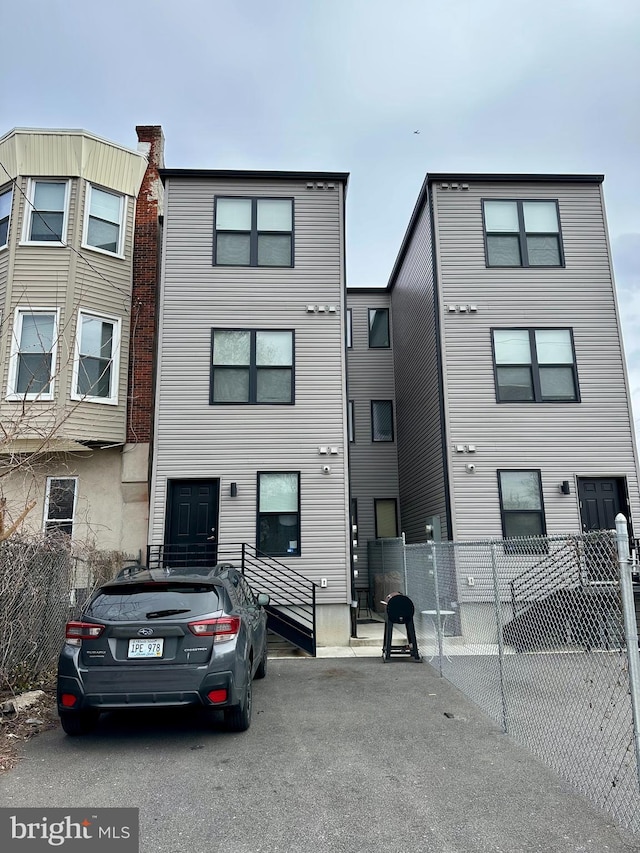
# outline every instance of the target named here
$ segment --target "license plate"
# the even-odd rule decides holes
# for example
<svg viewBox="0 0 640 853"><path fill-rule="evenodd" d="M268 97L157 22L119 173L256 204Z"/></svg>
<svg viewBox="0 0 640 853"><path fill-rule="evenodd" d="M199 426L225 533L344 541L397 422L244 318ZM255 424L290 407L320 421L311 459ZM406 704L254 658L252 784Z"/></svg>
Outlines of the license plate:
<svg viewBox="0 0 640 853"><path fill-rule="evenodd" d="M149 640L129 639L128 658L153 658L162 657L163 651L163 638Z"/></svg>

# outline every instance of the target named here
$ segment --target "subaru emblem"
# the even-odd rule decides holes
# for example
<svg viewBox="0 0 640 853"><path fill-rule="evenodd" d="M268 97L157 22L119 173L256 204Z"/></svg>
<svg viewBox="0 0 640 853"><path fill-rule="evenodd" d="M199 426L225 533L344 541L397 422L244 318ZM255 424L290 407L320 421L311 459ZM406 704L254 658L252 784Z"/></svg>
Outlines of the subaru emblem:
<svg viewBox="0 0 640 853"><path fill-rule="evenodd" d="M143 627L138 630L138 635L143 636L150 636L154 633L153 628L147 627Z"/></svg>

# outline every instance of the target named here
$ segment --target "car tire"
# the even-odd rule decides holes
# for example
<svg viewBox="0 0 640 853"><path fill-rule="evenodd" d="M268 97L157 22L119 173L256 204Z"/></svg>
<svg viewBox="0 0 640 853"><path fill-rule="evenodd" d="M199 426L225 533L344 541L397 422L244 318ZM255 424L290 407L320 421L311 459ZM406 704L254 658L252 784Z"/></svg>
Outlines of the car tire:
<svg viewBox="0 0 640 853"><path fill-rule="evenodd" d="M267 671L267 648L265 643L264 651L255 673L255 679L262 679L266 677Z"/></svg>
<svg viewBox="0 0 640 853"><path fill-rule="evenodd" d="M66 734L70 736L80 736L90 733L95 727L98 721L99 716L99 712L91 711L82 711L80 712L60 712L60 718L61 726Z"/></svg>
<svg viewBox="0 0 640 853"><path fill-rule="evenodd" d="M246 687L243 701L238 705L225 709L225 723L228 730L234 732L243 732L249 729L251 723L252 705L252 683L250 673L247 673Z"/></svg>

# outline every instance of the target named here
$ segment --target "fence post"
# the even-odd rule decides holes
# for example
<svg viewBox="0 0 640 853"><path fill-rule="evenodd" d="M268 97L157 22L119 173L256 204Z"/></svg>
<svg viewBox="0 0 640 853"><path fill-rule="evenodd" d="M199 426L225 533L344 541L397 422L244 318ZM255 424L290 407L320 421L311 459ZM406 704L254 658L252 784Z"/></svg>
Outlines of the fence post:
<svg viewBox="0 0 640 853"><path fill-rule="evenodd" d="M436 551L434 542L430 542L432 561L434 576L434 586L436 613L436 628L438 644L439 672L442 678L443 673L443 641L440 614L439 588L438 577L438 572L436 560Z"/></svg>
<svg viewBox="0 0 640 853"><path fill-rule="evenodd" d="M640 788L640 656L638 646L638 633L633 593L627 522L624 514L620 513L615 518L621 597L622 598L626 645L629 674L629 682L632 710L637 779Z"/></svg>
<svg viewBox="0 0 640 853"><path fill-rule="evenodd" d="M499 675L503 721L503 730L508 734L508 720L506 694L504 682L504 655L503 624L499 589L496 554L496 544L491 544L491 559L494 590L494 598L496 614L499 666Z"/></svg>
<svg viewBox="0 0 640 853"><path fill-rule="evenodd" d="M404 574L404 594L408 595L407 571L406 550L406 539L404 530L401 535L402 541L403 568Z"/></svg>

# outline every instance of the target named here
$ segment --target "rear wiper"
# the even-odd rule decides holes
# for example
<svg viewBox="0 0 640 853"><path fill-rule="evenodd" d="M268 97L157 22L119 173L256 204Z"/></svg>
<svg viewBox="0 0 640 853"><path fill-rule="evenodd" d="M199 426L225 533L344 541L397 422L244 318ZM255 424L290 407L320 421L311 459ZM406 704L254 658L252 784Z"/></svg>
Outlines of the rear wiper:
<svg viewBox="0 0 640 853"><path fill-rule="evenodd" d="M164 610L149 612L144 615L148 619L158 618L166 616L181 614L190 612L190 609L168 609Z"/></svg>

